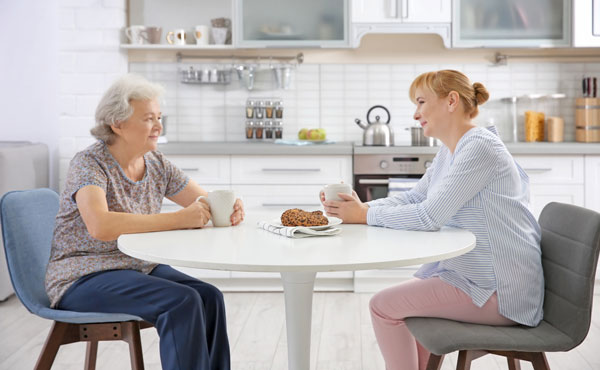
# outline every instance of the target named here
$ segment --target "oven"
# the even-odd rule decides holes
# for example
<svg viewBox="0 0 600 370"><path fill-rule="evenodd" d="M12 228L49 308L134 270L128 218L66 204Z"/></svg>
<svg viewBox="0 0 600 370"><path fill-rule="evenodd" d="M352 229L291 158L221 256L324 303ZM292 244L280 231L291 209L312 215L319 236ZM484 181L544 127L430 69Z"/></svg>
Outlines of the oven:
<svg viewBox="0 0 600 370"><path fill-rule="evenodd" d="M431 164L435 154L355 154L353 160L354 189L357 193L360 199L364 202L386 197L391 193L398 191L406 191L411 189L423 175L427 169Z"/></svg>

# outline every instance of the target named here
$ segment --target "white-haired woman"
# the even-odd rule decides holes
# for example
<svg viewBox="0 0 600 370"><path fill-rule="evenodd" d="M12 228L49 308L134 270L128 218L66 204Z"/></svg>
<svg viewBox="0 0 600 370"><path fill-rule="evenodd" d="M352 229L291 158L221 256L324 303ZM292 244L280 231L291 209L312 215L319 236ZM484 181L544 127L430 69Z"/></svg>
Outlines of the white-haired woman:
<svg viewBox="0 0 600 370"><path fill-rule="evenodd" d="M103 96L96 110L96 126L90 131L99 141L75 155L70 165L56 220L51 255L46 274L46 288L52 307L70 310L135 314L156 326L160 338L161 368L186 370L195 369L230 369L230 357L225 318L223 295L216 287L188 276L165 265L159 265L130 257L118 251L116 240L120 234L204 227L211 217L208 203L194 201L199 196L207 192L166 159L157 149L157 140L162 130L160 108L158 99L164 89L139 76L125 75L114 83ZM185 208L176 212L159 213L164 196ZM244 218L243 204L237 199L231 219L233 225L239 224Z"/></svg>

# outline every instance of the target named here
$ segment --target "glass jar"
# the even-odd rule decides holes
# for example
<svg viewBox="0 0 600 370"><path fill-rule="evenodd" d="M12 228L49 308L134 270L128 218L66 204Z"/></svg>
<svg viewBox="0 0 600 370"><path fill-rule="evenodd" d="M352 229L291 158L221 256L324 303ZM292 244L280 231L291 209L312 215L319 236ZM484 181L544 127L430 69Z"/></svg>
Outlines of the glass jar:
<svg viewBox="0 0 600 370"><path fill-rule="evenodd" d="M274 134L273 127L273 121L266 121L265 124L265 132L264 132L266 140L267 139L273 139L273 132Z"/></svg>
<svg viewBox="0 0 600 370"><path fill-rule="evenodd" d="M255 131L255 138L258 139L263 139L264 126L264 122L262 121L257 121L259 122L255 122L254 133Z"/></svg>
<svg viewBox="0 0 600 370"><path fill-rule="evenodd" d="M255 114L255 118L262 119L264 118L265 103L266 102L261 100L256 103Z"/></svg>
<svg viewBox="0 0 600 370"><path fill-rule="evenodd" d="M267 100L265 103L265 116L270 119L273 118L274 110L274 102L271 100Z"/></svg>
<svg viewBox="0 0 600 370"><path fill-rule="evenodd" d="M246 139L252 139L254 136L254 122L249 120L247 121L246 122L245 129L246 135Z"/></svg>
<svg viewBox="0 0 600 370"><path fill-rule="evenodd" d="M282 128L283 122L281 121L274 121L273 124L274 137L277 139L282 139L282 135L283 127Z"/></svg>
<svg viewBox="0 0 600 370"><path fill-rule="evenodd" d="M283 117L283 102L280 100L275 102L274 107L275 113L275 117L278 119L282 119Z"/></svg>
<svg viewBox="0 0 600 370"><path fill-rule="evenodd" d="M246 102L246 118L254 118L255 111L256 107L256 103L254 100L248 99Z"/></svg>

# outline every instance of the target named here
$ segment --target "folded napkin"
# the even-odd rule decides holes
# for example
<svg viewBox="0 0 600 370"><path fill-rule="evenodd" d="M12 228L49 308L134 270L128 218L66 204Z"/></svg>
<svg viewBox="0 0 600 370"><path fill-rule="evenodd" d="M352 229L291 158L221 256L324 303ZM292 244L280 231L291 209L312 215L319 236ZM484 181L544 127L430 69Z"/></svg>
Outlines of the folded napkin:
<svg viewBox="0 0 600 370"><path fill-rule="evenodd" d="M257 227L261 228L270 232L280 235L291 238L301 238L313 236L330 236L339 234L342 230L339 228L331 227L327 229L321 230L314 230L308 227L290 227L279 225L273 224L269 222L265 221L257 221Z"/></svg>

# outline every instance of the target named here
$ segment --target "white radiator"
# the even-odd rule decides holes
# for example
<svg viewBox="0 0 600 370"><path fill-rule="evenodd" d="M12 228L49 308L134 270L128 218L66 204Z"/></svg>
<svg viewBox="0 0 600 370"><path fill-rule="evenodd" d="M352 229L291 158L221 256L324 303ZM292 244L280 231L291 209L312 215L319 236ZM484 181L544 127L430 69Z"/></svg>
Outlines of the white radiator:
<svg viewBox="0 0 600 370"><path fill-rule="evenodd" d="M49 166L48 149L45 144L35 144L27 142L4 142L0 141L0 197L7 192L15 190L24 190L44 187L48 187L49 179ZM13 292L6 263L2 238L0 238L0 300L4 300L10 296Z"/></svg>

